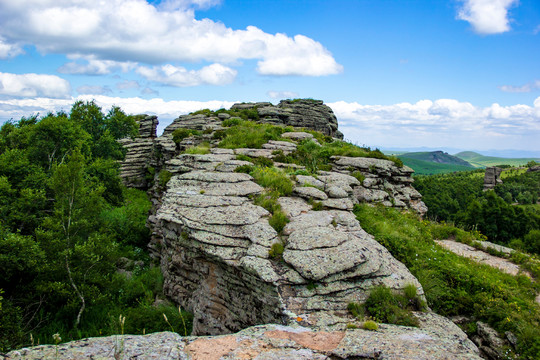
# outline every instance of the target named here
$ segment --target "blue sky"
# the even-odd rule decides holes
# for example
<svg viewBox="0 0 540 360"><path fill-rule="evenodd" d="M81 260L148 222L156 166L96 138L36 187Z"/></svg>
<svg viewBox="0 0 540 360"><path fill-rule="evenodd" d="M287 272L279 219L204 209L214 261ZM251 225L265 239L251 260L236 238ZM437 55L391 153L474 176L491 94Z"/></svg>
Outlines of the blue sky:
<svg viewBox="0 0 540 360"><path fill-rule="evenodd" d="M536 152L540 156L540 3L536 0L452 0L446 1L324 0L171 0L161 1L127 0L89 1L83 0L0 0L0 122L33 114L69 108L76 99L95 100L106 110L112 105L119 105L128 112L158 114L162 127L181 114L203 108L228 107L236 101L270 101L275 103L284 98L307 97L324 100L334 111L346 138L361 145L384 148L406 148L421 147L486 151L510 149Z"/></svg>

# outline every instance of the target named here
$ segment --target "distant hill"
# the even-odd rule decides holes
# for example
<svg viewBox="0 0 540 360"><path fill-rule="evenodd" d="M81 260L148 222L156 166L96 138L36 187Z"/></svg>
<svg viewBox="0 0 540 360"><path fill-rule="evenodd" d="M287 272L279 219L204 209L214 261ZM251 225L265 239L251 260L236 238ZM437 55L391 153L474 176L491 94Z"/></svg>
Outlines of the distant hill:
<svg viewBox="0 0 540 360"><path fill-rule="evenodd" d="M475 168L470 165L467 166L461 165L440 163L429 161L420 160L411 158L403 157L400 155L399 157L407 167L408 166L411 167L417 175L424 175L441 174L454 172L461 171L469 171Z"/></svg>
<svg viewBox="0 0 540 360"><path fill-rule="evenodd" d="M535 161L540 162L540 158L505 158L501 157L485 156L481 154L471 151L465 151L453 155L456 157L464 160L476 167L483 167L500 165L504 165L517 166L524 165L531 161Z"/></svg>
<svg viewBox="0 0 540 360"><path fill-rule="evenodd" d="M413 152L405 153L398 156L401 158L406 158L431 162L442 164L457 165L463 166L471 168L473 167L470 163L460 158L451 155L445 152L441 151L433 151L431 152Z"/></svg>

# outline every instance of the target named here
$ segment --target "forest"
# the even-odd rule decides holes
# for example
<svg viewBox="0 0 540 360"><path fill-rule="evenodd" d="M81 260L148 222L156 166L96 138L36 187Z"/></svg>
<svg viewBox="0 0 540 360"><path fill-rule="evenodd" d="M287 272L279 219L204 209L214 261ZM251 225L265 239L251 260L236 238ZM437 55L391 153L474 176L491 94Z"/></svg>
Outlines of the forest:
<svg viewBox="0 0 540 360"><path fill-rule="evenodd" d="M6 122L0 129L0 266L2 273L0 282L0 353L22 346L41 344L123 332L137 334L174 328L181 333L189 334L189 316L161 298L162 278L159 267L153 264L145 249L150 235L144 224L151 205L145 192L124 188L118 175L118 160L126 155L116 139L138 135L137 118L125 114L120 108L114 107L106 114L93 102L76 102L69 113L61 112Z"/></svg>
<svg viewBox="0 0 540 360"><path fill-rule="evenodd" d="M416 176L414 186L423 196L423 200L428 207L428 217L433 220L450 222L469 230L477 230L493 242L508 245L515 248L533 253L540 254L540 206L536 202L540 195L540 172L528 172L524 170L506 169L502 184L497 185L493 191L483 191L483 170L468 171L441 175L423 176Z"/></svg>

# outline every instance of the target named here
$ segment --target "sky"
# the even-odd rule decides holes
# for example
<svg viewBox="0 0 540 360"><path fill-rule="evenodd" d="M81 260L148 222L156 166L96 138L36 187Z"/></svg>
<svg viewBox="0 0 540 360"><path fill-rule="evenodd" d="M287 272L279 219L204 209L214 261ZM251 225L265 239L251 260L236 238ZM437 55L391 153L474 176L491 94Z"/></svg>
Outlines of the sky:
<svg viewBox="0 0 540 360"><path fill-rule="evenodd" d="M0 0L0 123L37 113L44 115L51 111L69 110L73 102L94 100L106 111L115 104L128 113L158 115L161 129L180 115L204 108L229 108L234 102L268 101L275 103L288 98L319 98L334 110L346 139L354 143L383 149L418 148L489 151L518 150L540 156L540 1L534 0L243 0Z"/></svg>

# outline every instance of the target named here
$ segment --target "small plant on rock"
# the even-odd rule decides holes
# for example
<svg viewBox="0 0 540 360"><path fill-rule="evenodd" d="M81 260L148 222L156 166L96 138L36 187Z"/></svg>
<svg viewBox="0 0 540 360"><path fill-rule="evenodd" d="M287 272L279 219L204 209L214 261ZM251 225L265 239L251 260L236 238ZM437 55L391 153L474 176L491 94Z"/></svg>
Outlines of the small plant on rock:
<svg viewBox="0 0 540 360"><path fill-rule="evenodd" d="M281 209L274 211L273 215L271 216L269 220L269 224L277 231L275 232L281 233L288 222L290 221L285 214Z"/></svg>
<svg viewBox="0 0 540 360"><path fill-rule="evenodd" d="M200 135L201 133L202 132L193 129L181 128L174 130L172 134L173 140L175 144L179 144L184 139L194 135Z"/></svg>
<svg viewBox="0 0 540 360"><path fill-rule="evenodd" d="M368 320L364 322L362 326L363 329L371 331L375 331L378 330L378 325L375 321L371 320Z"/></svg>
<svg viewBox="0 0 540 360"><path fill-rule="evenodd" d="M280 242L273 244L269 251L269 256L272 258L277 259L281 259L282 256L284 251L284 245Z"/></svg>

